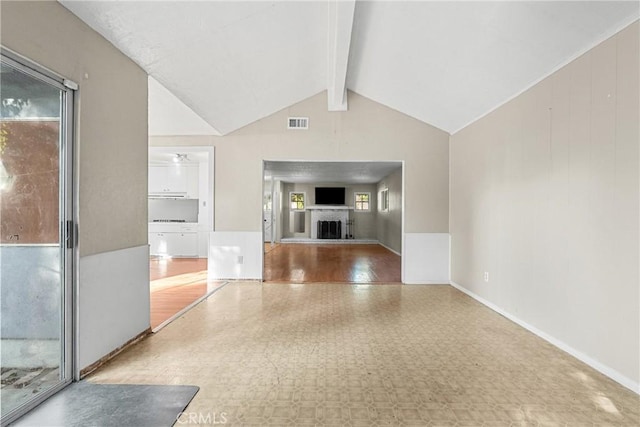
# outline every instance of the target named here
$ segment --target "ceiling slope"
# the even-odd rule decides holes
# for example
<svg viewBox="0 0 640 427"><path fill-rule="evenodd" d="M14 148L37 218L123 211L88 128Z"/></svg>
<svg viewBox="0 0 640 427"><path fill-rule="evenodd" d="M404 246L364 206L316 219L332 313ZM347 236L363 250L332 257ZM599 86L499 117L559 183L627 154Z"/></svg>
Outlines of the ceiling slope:
<svg viewBox="0 0 640 427"><path fill-rule="evenodd" d="M326 89L327 21L327 2L210 2L153 1L147 2L113 1L60 1L63 5L107 39L223 135Z"/></svg>
<svg viewBox="0 0 640 427"><path fill-rule="evenodd" d="M637 19L639 12L639 2L550 1L513 1L479 2L357 2L347 88L364 96L449 132L454 133L525 90L560 67Z"/></svg>
<svg viewBox="0 0 640 427"><path fill-rule="evenodd" d="M152 77L148 77L148 130L150 136L185 135L213 135L220 136L220 133L206 122L191 109Z"/></svg>
<svg viewBox="0 0 640 427"><path fill-rule="evenodd" d="M422 1L358 1L350 0L250 2L240 1L82 1L60 0L62 4L110 41L222 135L233 131L327 89L330 111L347 109L346 88L450 133L454 133L525 90L560 67L638 18L640 7L638 1L498 1L494 2Z"/></svg>

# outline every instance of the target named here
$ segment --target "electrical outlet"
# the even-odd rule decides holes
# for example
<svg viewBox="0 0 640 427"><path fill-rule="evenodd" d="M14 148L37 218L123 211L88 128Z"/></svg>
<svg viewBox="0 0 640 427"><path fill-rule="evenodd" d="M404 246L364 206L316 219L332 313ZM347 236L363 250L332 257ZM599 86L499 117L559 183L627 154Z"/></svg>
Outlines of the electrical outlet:
<svg viewBox="0 0 640 427"><path fill-rule="evenodd" d="M237 255L237 264L243 264L243 256L239 255L238 257Z"/></svg>
<svg viewBox="0 0 640 427"><path fill-rule="evenodd" d="M489 282L489 272L484 272L484 276L483 277L485 282Z"/></svg>

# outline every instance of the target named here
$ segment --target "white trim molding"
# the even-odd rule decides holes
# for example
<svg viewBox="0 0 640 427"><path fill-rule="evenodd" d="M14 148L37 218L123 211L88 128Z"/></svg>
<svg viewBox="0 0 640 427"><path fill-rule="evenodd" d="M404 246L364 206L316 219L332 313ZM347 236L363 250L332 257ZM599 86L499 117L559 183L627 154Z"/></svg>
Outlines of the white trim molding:
<svg viewBox="0 0 640 427"><path fill-rule="evenodd" d="M263 258L264 245L262 231L251 232L229 231L215 231L210 233L210 240L208 264L208 280L214 280L231 279L262 280Z"/></svg>
<svg viewBox="0 0 640 427"><path fill-rule="evenodd" d="M639 395L640 393L640 384L620 373L614 369L594 359L582 352L574 348L562 341L527 323L501 308L467 289L452 280L449 284L492 310L517 324L532 333L579 360Z"/></svg>
<svg viewBox="0 0 640 427"><path fill-rule="evenodd" d="M144 245L81 257L79 262L78 321L78 355L79 369L84 369L146 330L150 327L149 249L149 245Z"/></svg>
<svg viewBox="0 0 640 427"><path fill-rule="evenodd" d="M404 241L402 261L404 274L403 279L403 283L408 284L449 284L450 280L450 248L450 237L449 233L404 233Z"/></svg>
<svg viewBox="0 0 640 427"><path fill-rule="evenodd" d="M382 243L378 241L374 241L378 244L386 249L399 256L402 256L401 253Z"/></svg>

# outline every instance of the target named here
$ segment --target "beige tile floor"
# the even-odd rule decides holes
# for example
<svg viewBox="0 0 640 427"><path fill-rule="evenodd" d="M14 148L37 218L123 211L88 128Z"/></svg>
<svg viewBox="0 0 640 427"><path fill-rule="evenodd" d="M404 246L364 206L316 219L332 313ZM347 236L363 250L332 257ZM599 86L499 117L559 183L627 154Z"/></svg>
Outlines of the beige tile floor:
<svg viewBox="0 0 640 427"><path fill-rule="evenodd" d="M111 383L193 384L202 387L177 425L190 425L189 420L205 425L226 421L226 425L337 426L416 426L585 425L640 425L640 413L638 396L449 286L438 286L314 284L298 285L246 283L231 283L171 325L125 352L90 377L89 381Z"/></svg>

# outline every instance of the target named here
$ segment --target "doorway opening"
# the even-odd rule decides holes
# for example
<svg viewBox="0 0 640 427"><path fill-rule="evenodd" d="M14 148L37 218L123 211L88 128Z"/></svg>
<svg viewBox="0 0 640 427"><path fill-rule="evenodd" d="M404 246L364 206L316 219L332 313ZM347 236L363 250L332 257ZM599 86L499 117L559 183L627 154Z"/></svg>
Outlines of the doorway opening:
<svg viewBox="0 0 640 427"><path fill-rule="evenodd" d="M150 277L150 314L152 331L157 331L205 298L225 283L208 279L209 234L213 229L213 147L149 147L149 188L148 211L149 215Z"/></svg>
<svg viewBox="0 0 640 427"><path fill-rule="evenodd" d="M398 283L402 281L403 205L403 161L263 161L263 232L265 247L263 258L263 280L270 282L296 282L301 283L326 282L349 283Z"/></svg>

